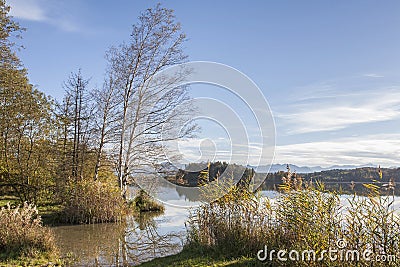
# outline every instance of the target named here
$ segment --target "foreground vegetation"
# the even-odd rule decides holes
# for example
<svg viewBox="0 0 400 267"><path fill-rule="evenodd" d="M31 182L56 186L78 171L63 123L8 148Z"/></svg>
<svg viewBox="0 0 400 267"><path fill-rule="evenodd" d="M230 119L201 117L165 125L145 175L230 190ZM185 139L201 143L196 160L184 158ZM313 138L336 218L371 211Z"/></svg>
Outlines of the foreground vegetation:
<svg viewBox="0 0 400 267"><path fill-rule="evenodd" d="M12 208L9 203L6 207L2 207L0 211L0 262L4 262L10 265L21 261L30 265L49 262L57 259L58 251L54 241L54 236L50 229L42 226L42 221L35 206L26 204L25 205Z"/></svg>
<svg viewBox="0 0 400 267"><path fill-rule="evenodd" d="M322 184L313 185L309 183L304 183L301 178L288 171L280 187L283 193L275 200L266 200L240 188L235 187L224 197L208 205L204 205L199 208L190 220L188 247L204 248L204 250L228 259L242 257L253 259L259 264L278 266L331 266L367 266L371 262L362 257L362 253L367 250L371 252L370 259L384 255L387 259L391 255L397 258L397 262L392 259L384 262L375 262L373 266L398 266L400 258L400 216L394 209L393 204L394 197L391 193L384 196L379 195L379 188L374 185L368 184L364 185L370 192L368 197L361 197L354 194L345 208L340 202L337 194L327 191ZM332 260L326 256L318 260L323 250L331 249L356 251L360 252L360 258L356 260ZM289 251L298 251L301 255L302 251L315 250L316 258L309 258L283 261L276 259L278 250L285 250L287 259ZM267 257L264 262L257 260L257 253L267 247L269 252L275 249L275 253L271 260ZM291 255L296 259L296 254Z"/></svg>

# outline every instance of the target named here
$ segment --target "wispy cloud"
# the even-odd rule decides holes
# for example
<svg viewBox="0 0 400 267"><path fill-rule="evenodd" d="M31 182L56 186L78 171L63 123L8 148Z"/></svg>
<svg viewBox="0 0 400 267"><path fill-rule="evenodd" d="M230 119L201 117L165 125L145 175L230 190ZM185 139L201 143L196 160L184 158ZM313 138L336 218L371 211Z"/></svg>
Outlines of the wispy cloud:
<svg viewBox="0 0 400 267"><path fill-rule="evenodd" d="M21 19L35 21L45 21L48 19L45 13L46 13L44 9L39 5L38 1L30 0L8 0L7 3L11 5L11 9L10 14L15 17Z"/></svg>
<svg viewBox="0 0 400 267"><path fill-rule="evenodd" d="M186 164L192 162L222 161L246 165L247 164L258 165L262 156L262 153L267 153L265 146L261 143L254 143L252 142L246 143L244 139L242 143L233 142L227 138L217 138L213 139L207 138L192 138L186 139L179 140L177 146L169 146L171 150L174 147L178 149L177 153L181 154L182 158L180 161L181 164Z"/></svg>
<svg viewBox="0 0 400 267"><path fill-rule="evenodd" d="M68 17L62 5L58 3L51 2L47 0L8 0L7 2L11 7L10 15L11 15L19 19L40 22L47 23L56 27L64 31L71 32L78 32L82 31L82 27L80 27L76 24L76 20L70 17Z"/></svg>
<svg viewBox="0 0 400 267"><path fill-rule="evenodd" d="M279 112L276 117L280 124L284 126L288 134L296 134L316 132L339 130L357 124L374 122L387 121L400 118L400 88L389 88L379 90L354 93L349 98L349 95L339 95L334 98L321 99L317 102L313 101L294 104L285 113Z"/></svg>
<svg viewBox="0 0 400 267"><path fill-rule="evenodd" d="M354 164L358 165L371 163L388 167L399 165L400 141L400 134L382 134L380 135L367 135L359 137L342 138L318 142L311 142L277 146L276 151L275 162L280 163L291 163L299 165L314 166L318 165L325 166L348 164Z"/></svg>
<svg viewBox="0 0 400 267"><path fill-rule="evenodd" d="M316 142L308 142L276 146L275 151L275 163L290 163L302 166L318 166L326 167L334 165L352 165L373 164L388 167L399 165L400 143L400 134L379 134L377 135L369 135L332 139ZM215 140L211 142L204 142L204 139L192 139L180 142L180 150L185 160L180 163L215 161L218 160L234 163L256 165L268 165L270 162L259 162L260 155L262 144L238 144L232 147L228 146L228 139L221 143Z"/></svg>
<svg viewBox="0 0 400 267"><path fill-rule="evenodd" d="M368 74L363 74L364 77L377 78L382 78L385 76L374 73L366 73Z"/></svg>

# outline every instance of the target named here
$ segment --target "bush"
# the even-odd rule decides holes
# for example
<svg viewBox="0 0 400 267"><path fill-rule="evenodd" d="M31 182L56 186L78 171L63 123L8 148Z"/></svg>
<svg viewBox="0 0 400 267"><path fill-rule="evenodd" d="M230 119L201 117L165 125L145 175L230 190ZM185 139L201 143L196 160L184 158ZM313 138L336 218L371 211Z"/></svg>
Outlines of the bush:
<svg viewBox="0 0 400 267"><path fill-rule="evenodd" d="M5 253L0 257L5 258L32 257L36 257L45 254L51 255L56 253L57 251L55 244L54 236L50 229L43 227L41 219L35 206L26 203L22 206L18 206L13 209L8 203L7 207L2 207L0 211L0 251Z"/></svg>
<svg viewBox="0 0 400 267"><path fill-rule="evenodd" d="M67 186L64 203L64 208L60 217L62 222L79 224L92 223L96 223L115 222L123 220L126 213L126 204L121 195L120 190L117 185L107 181L104 182L82 179L75 182L70 181Z"/></svg>
<svg viewBox="0 0 400 267"><path fill-rule="evenodd" d="M151 211L158 212L164 212L164 206L156 201L147 194L144 190L140 190L138 195L135 198L131 204L132 205L140 212L147 212Z"/></svg>

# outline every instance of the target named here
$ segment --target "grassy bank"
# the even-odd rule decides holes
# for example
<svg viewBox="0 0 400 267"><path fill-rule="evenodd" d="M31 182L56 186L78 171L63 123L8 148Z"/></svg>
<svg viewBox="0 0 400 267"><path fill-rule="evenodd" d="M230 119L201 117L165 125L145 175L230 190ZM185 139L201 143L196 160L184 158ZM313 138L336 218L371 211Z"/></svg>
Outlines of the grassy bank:
<svg viewBox="0 0 400 267"><path fill-rule="evenodd" d="M7 196L0 196L0 208L2 207L6 207L8 203L11 205L15 206L16 205L19 203L19 199L18 198L14 196L10 196L6 195Z"/></svg>
<svg viewBox="0 0 400 267"><path fill-rule="evenodd" d="M78 224L91 223L114 222L124 220L129 208L126 203L122 198L118 187L114 184L107 181L102 182L98 181L94 182L89 180L83 180L72 183L68 183L60 194L62 202L58 200L42 202L40 206L25 203L21 205L20 199L12 196L0 196L0 266L60 266L66 263L60 257L59 249L56 244L54 234L51 228L46 226L61 224Z"/></svg>
<svg viewBox="0 0 400 267"><path fill-rule="evenodd" d="M253 258L245 257L237 257L225 258L220 254L214 251L210 250L202 250L198 247L186 247L183 251L175 255L155 259L151 261L138 265L141 267L153 267L168 266L185 267L190 266L203 267L214 266L212 267L221 266L264 266L260 262Z"/></svg>

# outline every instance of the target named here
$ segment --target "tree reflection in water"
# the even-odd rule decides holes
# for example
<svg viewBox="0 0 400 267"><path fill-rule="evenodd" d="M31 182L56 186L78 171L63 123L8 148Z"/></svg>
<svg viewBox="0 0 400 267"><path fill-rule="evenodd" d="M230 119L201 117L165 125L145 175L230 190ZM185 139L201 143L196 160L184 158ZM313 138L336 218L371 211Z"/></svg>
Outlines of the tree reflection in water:
<svg viewBox="0 0 400 267"><path fill-rule="evenodd" d="M178 232L164 231L157 226L164 221L154 220L160 213L149 212L136 215L129 216L125 223L113 224L105 224L62 226L53 228L62 254L70 260L70 266L129 266L137 264L159 257L177 253L182 249L185 232Z"/></svg>

